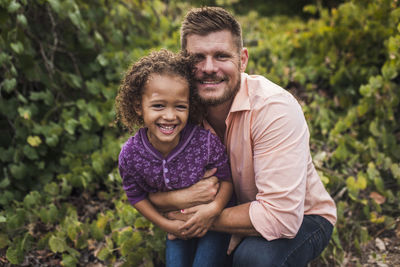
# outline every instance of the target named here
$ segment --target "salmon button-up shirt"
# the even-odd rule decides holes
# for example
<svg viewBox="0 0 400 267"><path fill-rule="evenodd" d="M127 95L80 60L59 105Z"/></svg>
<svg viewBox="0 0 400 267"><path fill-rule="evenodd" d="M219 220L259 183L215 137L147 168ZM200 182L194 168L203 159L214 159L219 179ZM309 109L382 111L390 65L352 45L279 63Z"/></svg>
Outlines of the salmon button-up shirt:
<svg viewBox="0 0 400 267"><path fill-rule="evenodd" d="M235 97L226 120L226 131L224 140L230 161L235 193L239 204L251 202L249 213L251 221L255 229L267 240L272 240L280 238L291 238L295 237L302 222L304 215L311 214L323 216L334 225L336 221L336 207L334 201L324 187L313 164L309 147L309 130L300 105L290 93L263 77L242 73L240 90ZM205 120L204 128L212 129Z"/></svg>

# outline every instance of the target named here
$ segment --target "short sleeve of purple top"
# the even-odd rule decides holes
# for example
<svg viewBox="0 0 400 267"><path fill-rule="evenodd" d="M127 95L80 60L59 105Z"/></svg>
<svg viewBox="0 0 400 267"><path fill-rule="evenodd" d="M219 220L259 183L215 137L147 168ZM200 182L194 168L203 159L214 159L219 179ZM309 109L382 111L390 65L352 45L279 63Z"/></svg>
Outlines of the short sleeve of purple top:
<svg viewBox="0 0 400 267"><path fill-rule="evenodd" d="M132 205L147 197L147 194L162 191L169 191L184 188L192 185L200 180L207 169L217 168L216 176L221 180L231 181L231 174L226 153L225 148L218 138L207 130L195 125L188 124L182 131L179 144L165 157L151 145L147 137L146 128L141 129L124 144L119 156L119 170L122 178L123 188L127 195L129 201Z"/></svg>

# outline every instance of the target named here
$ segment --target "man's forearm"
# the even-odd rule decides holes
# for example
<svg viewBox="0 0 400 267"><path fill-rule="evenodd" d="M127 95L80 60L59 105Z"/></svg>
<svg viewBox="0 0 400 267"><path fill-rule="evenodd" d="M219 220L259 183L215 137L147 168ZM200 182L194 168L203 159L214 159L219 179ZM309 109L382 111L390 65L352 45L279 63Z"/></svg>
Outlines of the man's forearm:
<svg viewBox="0 0 400 267"><path fill-rule="evenodd" d="M214 200L219 187L219 183L217 178L213 176L214 177L206 178L201 180L197 183L187 188L166 192L160 192L149 194L149 199L158 210L163 211L168 211L184 209L195 206L201 204L205 204L210 202Z"/></svg>
<svg viewBox="0 0 400 267"><path fill-rule="evenodd" d="M167 211L177 210L184 209L188 207L193 206L191 203L191 198L186 196L188 195L186 191L184 190L174 190L176 191L162 192L158 192L153 194L149 194L149 199L158 210L166 212Z"/></svg>
<svg viewBox="0 0 400 267"><path fill-rule="evenodd" d="M237 234L247 236L255 236L260 235L255 229L252 224L250 219L249 212L250 203L247 203L224 209L221 213L219 217L216 218L211 229L215 231L231 233L232 234Z"/></svg>

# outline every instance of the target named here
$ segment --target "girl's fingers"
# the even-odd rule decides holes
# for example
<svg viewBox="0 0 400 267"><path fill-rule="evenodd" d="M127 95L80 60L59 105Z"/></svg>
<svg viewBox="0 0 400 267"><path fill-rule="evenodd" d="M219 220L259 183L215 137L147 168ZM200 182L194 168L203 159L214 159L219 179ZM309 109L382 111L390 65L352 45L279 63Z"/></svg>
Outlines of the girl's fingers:
<svg viewBox="0 0 400 267"><path fill-rule="evenodd" d="M180 213L184 214L188 214L195 213L199 210L199 206L194 206L192 207L180 210Z"/></svg>

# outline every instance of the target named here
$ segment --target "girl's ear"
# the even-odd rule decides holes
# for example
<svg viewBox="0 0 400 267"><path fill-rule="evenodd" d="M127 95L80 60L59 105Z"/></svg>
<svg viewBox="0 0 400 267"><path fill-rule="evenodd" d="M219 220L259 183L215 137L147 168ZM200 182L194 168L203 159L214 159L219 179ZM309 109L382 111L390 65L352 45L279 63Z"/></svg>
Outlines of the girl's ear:
<svg viewBox="0 0 400 267"><path fill-rule="evenodd" d="M139 102L135 102L134 105L134 109L136 113L140 116L144 115L142 114L142 110L141 103Z"/></svg>

